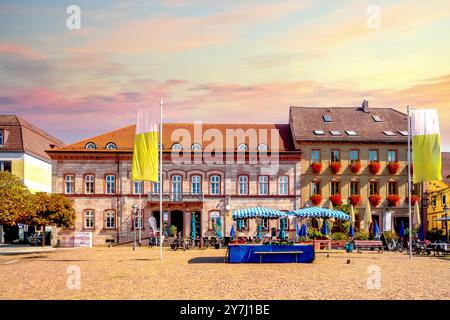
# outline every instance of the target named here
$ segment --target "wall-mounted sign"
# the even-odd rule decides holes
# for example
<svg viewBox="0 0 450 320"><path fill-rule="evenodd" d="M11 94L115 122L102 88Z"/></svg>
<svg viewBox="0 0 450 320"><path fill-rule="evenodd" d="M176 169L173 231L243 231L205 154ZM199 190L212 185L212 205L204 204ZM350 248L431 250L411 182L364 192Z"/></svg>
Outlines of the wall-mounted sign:
<svg viewBox="0 0 450 320"><path fill-rule="evenodd" d="M220 217L220 213L218 211L214 211L210 213L210 218L218 218Z"/></svg>
<svg viewBox="0 0 450 320"><path fill-rule="evenodd" d="M383 214L383 231L391 231L392 227L392 213L393 212L387 211Z"/></svg>
<svg viewBox="0 0 450 320"><path fill-rule="evenodd" d="M74 247L92 247L92 232L75 232L74 235Z"/></svg>
<svg viewBox="0 0 450 320"><path fill-rule="evenodd" d="M164 212L163 217L163 219L166 223L169 219L169 213L168 212Z"/></svg>

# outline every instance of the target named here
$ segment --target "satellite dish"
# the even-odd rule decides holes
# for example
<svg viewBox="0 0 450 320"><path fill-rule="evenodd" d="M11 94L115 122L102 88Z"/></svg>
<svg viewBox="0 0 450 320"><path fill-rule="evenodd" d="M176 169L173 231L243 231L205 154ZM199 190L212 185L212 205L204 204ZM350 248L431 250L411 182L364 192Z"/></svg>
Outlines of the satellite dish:
<svg viewBox="0 0 450 320"><path fill-rule="evenodd" d="M156 230L156 220L153 216L148 219L148 220L150 227L152 230Z"/></svg>

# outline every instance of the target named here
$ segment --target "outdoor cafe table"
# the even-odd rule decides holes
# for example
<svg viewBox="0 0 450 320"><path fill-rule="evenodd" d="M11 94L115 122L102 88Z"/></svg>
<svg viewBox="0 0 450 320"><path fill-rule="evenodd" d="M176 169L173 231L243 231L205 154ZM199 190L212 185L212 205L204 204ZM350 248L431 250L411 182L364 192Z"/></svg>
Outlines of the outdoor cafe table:
<svg viewBox="0 0 450 320"><path fill-rule="evenodd" d="M229 244L227 254L229 263L306 263L310 263L314 260L315 256L314 248L313 244L276 245L269 245L247 244L237 245Z"/></svg>

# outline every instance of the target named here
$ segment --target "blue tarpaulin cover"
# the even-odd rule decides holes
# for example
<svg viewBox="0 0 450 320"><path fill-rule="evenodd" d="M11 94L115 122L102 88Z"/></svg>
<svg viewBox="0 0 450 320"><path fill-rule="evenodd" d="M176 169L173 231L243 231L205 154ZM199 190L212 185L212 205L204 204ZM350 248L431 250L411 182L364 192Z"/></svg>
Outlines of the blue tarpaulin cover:
<svg viewBox="0 0 450 320"><path fill-rule="evenodd" d="M313 262L315 257L314 246L311 244L302 244L298 245L229 245L228 250L228 263L260 263L260 255L254 253L257 252L271 252L294 251L302 251L302 254L298 254L297 261L299 263L309 263ZM262 256L262 263L296 263L296 258L294 254L270 254Z"/></svg>

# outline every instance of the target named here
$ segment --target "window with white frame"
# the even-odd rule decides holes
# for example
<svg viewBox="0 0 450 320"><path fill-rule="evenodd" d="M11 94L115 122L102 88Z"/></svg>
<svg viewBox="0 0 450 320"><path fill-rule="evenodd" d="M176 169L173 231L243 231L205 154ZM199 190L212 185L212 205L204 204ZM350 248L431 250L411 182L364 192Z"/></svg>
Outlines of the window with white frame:
<svg viewBox="0 0 450 320"><path fill-rule="evenodd" d="M195 175L191 176L191 187L192 193L198 194L201 193L201 176L199 175Z"/></svg>
<svg viewBox="0 0 450 320"><path fill-rule="evenodd" d="M11 174L12 170L12 161L0 161L0 172L10 172Z"/></svg>
<svg viewBox="0 0 450 320"><path fill-rule="evenodd" d="M269 228L269 219L267 218L262 218L261 221L262 229L264 230L268 230Z"/></svg>
<svg viewBox="0 0 450 320"><path fill-rule="evenodd" d="M314 181L312 182L311 183L311 195L321 194L320 186L320 182L318 181Z"/></svg>
<svg viewBox="0 0 450 320"><path fill-rule="evenodd" d="M134 222L134 228L139 229L141 229L143 226L143 210L140 210L140 214L139 215L139 210L137 210L135 215L134 216L133 220Z"/></svg>
<svg viewBox="0 0 450 320"><path fill-rule="evenodd" d="M133 186L133 193L136 194L142 194L143 192L143 181L134 181Z"/></svg>
<svg viewBox="0 0 450 320"><path fill-rule="evenodd" d="M66 175L65 178L65 193L68 194L73 194L74 192L74 175Z"/></svg>
<svg viewBox="0 0 450 320"><path fill-rule="evenodd" d="M218 175L212 175L210 178L210 194L215 195L219 195L220 193L220 176Z"/></svg>
<svg viewBox="0 0 450 320"><path fill-rule="evenodd" d="M279 194L282 195L287 195L288 193L288 176L280 176L279 179Z"/></svg>
<svg viewBox="0 0 450 320"><path fill-rule="evenodd" d="M182 179L181 175L173 175L171 179L172 179L172 199L173 201L177 201L181 200L182 196Z"/></svg>
<svg viewBox="0 0 450 320"><path fill-rule="evenodd" d="M94 175L86 175L85 178L85 193L88 194L94 194L94 185L95 187L94 179L95 181Z"/></svg>
<svg viewBox="0 0 450 320"><path fill-rule="evenodd" d="M269 193L268 186L269 188L269 177L267 176L259 176L258 181L259 185L258 190L259 195L268 195Z"/></svg>
<svg viewBox="0 0 450 320"><path fill-rule="evenodd" d="M248 195L248 176L242 175L238 177L239 187L239 195Z"/></svg>
<svg viewBox="0 0 450 320"><path fill-rule="evenodd" d="M93 229L95 224L94 216L95 218L94 210L85 210L84 217L84 228L89 229Z"/></svg>
<svg viewBox="0 0 450 320"><path fill-rule="evenodd" d="M397 151L395 150L389 150L388 153L388 161L389 163L396 162L397 160Z"/></svg>
<svg viewBox="0 0 450 320"><path fill-rule="evenodd" d="M153 182L153 192L155 193L159 193L160 191L160 176L158 176L158 182Z"/></svg>
<svg viewBox="0 0 450 320"><path fill-rule="evenodd" d="M109 210L105 211L105 228L110 229L114 229L115 227L115 211L113 210Z"/></svg>
<svg viewBox="0 0 450 320"><path fill-rule="evenodd" d="M109 194L114 194L115 192L115 176L113 175L108 175L105 177L106 183L106 193Z"/></svg>

